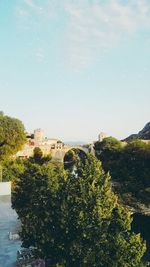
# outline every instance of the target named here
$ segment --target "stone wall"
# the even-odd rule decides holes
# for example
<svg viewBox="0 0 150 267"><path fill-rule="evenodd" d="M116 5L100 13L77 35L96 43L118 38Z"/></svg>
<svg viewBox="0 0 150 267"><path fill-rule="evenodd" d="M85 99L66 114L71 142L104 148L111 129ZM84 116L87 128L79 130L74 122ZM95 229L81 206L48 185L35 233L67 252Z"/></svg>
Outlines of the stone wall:
<svg viewBox="0 0 150 267"><path fill-rule="evenodd" d="M11 195L11 182L0 182L0 196Z"/></svg>

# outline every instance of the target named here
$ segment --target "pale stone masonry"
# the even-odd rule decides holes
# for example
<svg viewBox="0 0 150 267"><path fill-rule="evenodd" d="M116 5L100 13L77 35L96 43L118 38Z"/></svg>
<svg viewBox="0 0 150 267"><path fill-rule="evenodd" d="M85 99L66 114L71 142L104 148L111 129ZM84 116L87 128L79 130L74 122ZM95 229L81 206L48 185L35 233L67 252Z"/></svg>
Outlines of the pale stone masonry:
<svg viewBox="0 0 150 267"><path fill-rule="evenodd" d="M0 196L4 196L11 195L11 182L0 182Z"/></svg>
<svg viewBox="0 0 150 267"><path fill-rule="evenodd" d="M39 128L39 129L34 130L34 135L30 134L27 135L27 143L24 145L23 149L16 154L16 157L28 158L31 156L33 156L33 152L35 148L35 147L39 147L42 151L44 155L48 154L52 152L52 150L57 149L62 149L64 145L59 139L51 139L45 138L43 130Z"/></svg>

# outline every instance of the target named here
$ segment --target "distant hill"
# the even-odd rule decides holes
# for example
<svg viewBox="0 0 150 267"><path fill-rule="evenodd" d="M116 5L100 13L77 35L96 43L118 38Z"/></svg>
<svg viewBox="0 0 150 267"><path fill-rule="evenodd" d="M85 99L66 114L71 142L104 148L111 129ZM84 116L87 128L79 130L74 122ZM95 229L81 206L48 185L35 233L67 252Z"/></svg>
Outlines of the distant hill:
<svg viewBox="0 0 150 267"><path fill-rule="evenodd" d="M149 121L141 131L138 132L140 133L130 135L130 136L123 140L124 141L131 141L135 139L150 140L150 123Z"/></svg>

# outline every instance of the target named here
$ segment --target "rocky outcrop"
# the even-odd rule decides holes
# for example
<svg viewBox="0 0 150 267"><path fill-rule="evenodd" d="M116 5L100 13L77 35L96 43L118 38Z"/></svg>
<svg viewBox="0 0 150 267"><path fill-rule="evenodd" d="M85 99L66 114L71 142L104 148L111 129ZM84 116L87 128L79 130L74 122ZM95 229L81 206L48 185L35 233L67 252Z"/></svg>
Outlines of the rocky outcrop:
<svg viewBox="0 0 150 267"><path fill-rule="evenodd" d="M136 139L140 139L138 138L138 134L133 134L129 136L123 140L121 141L129 142L127 141L132 141Z"/></svg>
<svg viewBox="0 0 150 267"><path fill-rule="evenodd" d="M143 129L138 133L138 138L141 139L146 140L150 140L150 122L148 123L147 123Z"/></svg>
<svg viewBox="0 0 150 267"><path fill-rule="evenodd" d="M140 202L137 200L134 201L136 202L122 201L122 202L132 213L136 213L148 216L150 216L150 205L145 205L145 204Z"/></svg>
<svg viewBox="0 0 150 267"><path fill-rule="evenodd" d="M131 141L137 139L146 140L150 140L150 123L149 121L141 131L140 130L138 134L133 134L128 137L122 141L127 141L125 142Z"/></svg>

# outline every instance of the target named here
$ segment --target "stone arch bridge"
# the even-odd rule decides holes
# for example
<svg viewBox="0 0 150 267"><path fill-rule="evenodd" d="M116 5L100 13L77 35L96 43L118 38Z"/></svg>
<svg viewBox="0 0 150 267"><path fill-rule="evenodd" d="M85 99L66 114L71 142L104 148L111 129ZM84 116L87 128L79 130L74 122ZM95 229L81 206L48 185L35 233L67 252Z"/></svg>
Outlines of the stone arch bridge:
<svg viewBox="0 0 150 267"><path fill-rule="evenodd" d="M61 161L62 163L64 160L64 158L67 152L71 150L80 150L84 152L85 154L89 153L89 149L85 147L81 146L65 146L67 145L63 146L62 148L56 148L51 150L52 159L57 159Z"/></svg>

